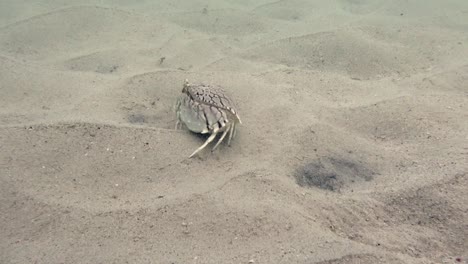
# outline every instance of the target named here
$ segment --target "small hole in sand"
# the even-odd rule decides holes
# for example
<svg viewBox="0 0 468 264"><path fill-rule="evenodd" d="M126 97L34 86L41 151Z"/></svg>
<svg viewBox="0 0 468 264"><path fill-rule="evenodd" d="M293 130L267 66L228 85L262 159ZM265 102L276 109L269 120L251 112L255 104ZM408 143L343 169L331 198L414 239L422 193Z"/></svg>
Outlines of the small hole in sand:
<svg viewBox="0 0 468 264"><path fill-rule="evenodd" d="M339 191L343 188L345 188L352 184L364 181L369 181L373 179L375 173L362 163L342 158L328 157L323 157L318 159L317 159L310 162L297 169L295 174L296 182L303 187L317 187L321 189L333 191Z"/></svg>

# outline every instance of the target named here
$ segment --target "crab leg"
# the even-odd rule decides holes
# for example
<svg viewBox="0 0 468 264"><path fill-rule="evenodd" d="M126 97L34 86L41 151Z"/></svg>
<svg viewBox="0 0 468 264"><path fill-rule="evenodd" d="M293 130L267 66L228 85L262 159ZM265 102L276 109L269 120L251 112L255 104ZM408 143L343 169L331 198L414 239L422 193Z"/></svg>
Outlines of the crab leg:
<svg viewBox="0 0 468 264"><path fill-rule="evenodd" d="M189 158L193 157L193 156L204 148L216 137L217 133L217 131L216 131L212 133L202 146L201 146L190 155Z"/></svg>
<svg viewBox="0 0 468 264"><path fill-rule="evenodd" d="M176 119L175 130L178 130L180 121L180 106L181 102L180 97L176 100L175 106L174 104L174 108L176 115Z"/></svg>
<svg viewBox="0 0 468 264"><path fill-rule="evenodd" d="M214 147L213 146L212 152L214 151L223 140L231 128L231 126L227 126L225 131L224 131L222 135Z"/></svg>
<svg viewBox="0 0 468 264"><path fill-rule="evenodd" d="M237 130L233 127L234 128L233 131L234 129L232 138L235 138L236 136L236 132ZM236 123L232 124L235 125L235 124Z"/></svg>
<svg viewBox="0 0 468 264"><path fill-rule="evenodd" d="M228 146L230 146L230 143L233 136L233 133L235 133L235 123L232 123L230 126L230 134L228 140Z"/></svg>
<svg viewBox="0 0 468 264"><path fill-rule="evenodd" d="M180 118L180 114L177 108L176 111L176 120L177 118L175 125L175 130L177 130L179 126Z"/></svg>

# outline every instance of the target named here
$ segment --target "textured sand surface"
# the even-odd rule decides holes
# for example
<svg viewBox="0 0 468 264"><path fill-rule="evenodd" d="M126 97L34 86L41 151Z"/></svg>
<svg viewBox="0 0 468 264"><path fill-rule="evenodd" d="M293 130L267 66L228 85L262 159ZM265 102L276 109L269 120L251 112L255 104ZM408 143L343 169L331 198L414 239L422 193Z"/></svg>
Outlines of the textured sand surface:
<svg viewBox="0 0 468 264"><path fill-rule="evenodd" d="M364 263L468 263L468 1L436 1L333 0L249 1L244 0L202 1L102 1L3 0L0 6L0 263ZM223 85L237 103L242 121L231 147L223 144L212 154L208 149L193 159L186 159L206 139L184 130L174 130L175 118L172 108L186 78L192 81Z"/></svg>

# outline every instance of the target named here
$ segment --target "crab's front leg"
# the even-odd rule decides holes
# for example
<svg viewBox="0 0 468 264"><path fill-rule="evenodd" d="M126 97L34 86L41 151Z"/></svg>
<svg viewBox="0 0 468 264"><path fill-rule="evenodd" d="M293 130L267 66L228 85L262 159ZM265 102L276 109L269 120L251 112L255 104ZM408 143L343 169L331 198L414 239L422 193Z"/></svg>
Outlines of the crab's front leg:
<svg viewBox="0 0 468 264"><path fill-rule="evenodd" d="M179 98L181 97L177 98L176 103L174 105L174 110L176 115L176 119L175 130L178 130L179 126L180 124L181 126L180 112L180 108L182 101L181 103L181 98Z"/></svg>

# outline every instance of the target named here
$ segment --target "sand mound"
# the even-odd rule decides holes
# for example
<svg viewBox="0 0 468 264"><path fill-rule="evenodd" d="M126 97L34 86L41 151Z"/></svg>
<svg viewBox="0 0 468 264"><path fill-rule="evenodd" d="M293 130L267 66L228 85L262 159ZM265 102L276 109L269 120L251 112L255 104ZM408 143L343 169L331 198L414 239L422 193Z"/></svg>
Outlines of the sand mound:
<svg viewBox="0 0 468 264"><path fill-rule="evenodd" d="M29 18L4 27L0 29L1 52L12 56L40 60L50 60L67 56L80 55L98 50L119 47L124 49L130 45L146 45L136 39L144 39L149 42L156 42L161 39L166 29L159 22L148 25L145 19L129 12L116 9L90 6L78 6L53 11ZM126 25L124 30L117 25Z"/></svg>
<svg viewBox="0 0 468 264"><path fill-rule="evenodd" d="M111 102L105 100L106 86L107 80L100 78L89 78L89 76L78 75L71 72L61 72L45 69L39 64L31 63L22 63L12 59L4 57L0 57L1 64L0 69L0 77L2 80L0 86L4 95L0 99L1 104L0 109L2 109L0 113L2 124L19 124L43 122L53 122L70 119L75 119L86 118L93 121L95 117L102 116ZM102 101L97 102L96 97L101 97Z"/></svg>
<svg viewBox="0 0 468 264"><path fill-rule="evenodd" d="M364 39L359 33L341 32L326 32L298 37L293 37L276 41L267 45L259 47L242 54L242 57L247 59L265 61L284 65L288 67L297 67L303 69L315 70L327 72L335 72L349 75L353 78L364 79L377 78L404 73L412 70L411 63L415 61L416 54L411 54L411 50L405 47L398 46L376 41L365 36Z"/></svg>
<svg viewBox="0 0 468 264"><path fill-rule="evenodd" d="M201 8L194 12L180 13L172 14L170 13L164 16L169 20L182 27L191 29L210 34L225 35L229 35L233 36L260 33L264 31L268 26L259 18L252 14L233 9L208 10L207 8Z"/></svg>
<svg viewBox="0 0 468 264"><path fill-rule="evenodd" d="M253 11L254 12L270 18L289 21L296 21L316 15L321 15L328 12L335 7L334 3L317 4L312 1L295 0L293 1L281 1L271 2L259 5L254 8ZM295 8L300 5L303 8Z"/></svg>

